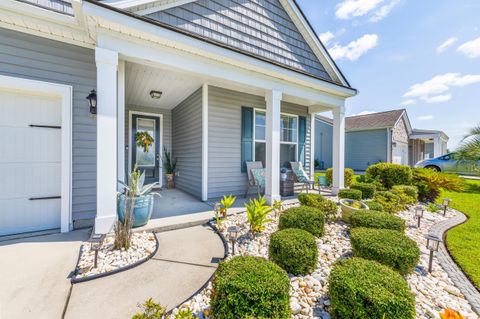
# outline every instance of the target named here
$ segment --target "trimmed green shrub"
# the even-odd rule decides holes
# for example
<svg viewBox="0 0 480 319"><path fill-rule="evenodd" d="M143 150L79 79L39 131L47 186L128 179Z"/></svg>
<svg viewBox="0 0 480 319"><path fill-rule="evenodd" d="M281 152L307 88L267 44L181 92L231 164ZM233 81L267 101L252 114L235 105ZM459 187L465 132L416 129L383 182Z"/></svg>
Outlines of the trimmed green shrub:
<svg viewBox="0 0 480 319"><path fill-rule="evenodd" d="M362 193L360 190L354 189L341 189L338 194L338 197L341 198L349 199L360 200L362 199Z"/></svg>
<svg viewBox="0 0 480 319"><path fill-rule="evenodd" d="M419 200L425 202L435 202L439 195L441 189L448 191L454 191L458 192L463 190L465 186L465 180L454 174L448 174L434 171L434 170L422 168L415 168L413 171L413 183L418 189L419 194L418 195Z"/></svg>
<svg viewBox="0 0 480 319"><path fill-rule="evenodd" d="M272 234L270 238L269 251L269 257L270 259L289 273L296 275L311 273L316 267L318 255L318 250L315 238L313 235L306 231L301 229L290 228L284 230L278 231Z"/></svg>
<svg viewBox="0 0 480 319"><path fill-rule="evenodd" d="M291 317L289 302L290 281L286 272L274 263L263 258L247 256L235 257L227 261L222 262L215 273L212 285L211 310L212 314L211 318L221 319L274 318L286 319Z"/></svg>
<svg viewBox="0 0 480 319"><path fill-rule="evenodd" d="M329 281L329 294L332 305L333 318L344 319L411 319L415 318L415 299L403 277L390 268L373 261L366 260L359 258L352 258L338 261L333 268L330 274Z"/></svg>
<svg viewBox="0 0 480 319"><path fill-rule="evenodd" d="M381 212L370 210L360 210L362 211L353 212L350 217L350 224L352 228L361 227L370 228L385 229L389 229L404 232L405 228L405 223L403 219L385 212Z"/></svg>
<svg viewBox="0 0 480 319"><path fill-rule="evenodd" d="M351 185L354 175L355 174L353 169L349 168L345 168L344 171L344 185L345 187L349 187ZM330 168L326 170L326 173L325 173L328 184L331 185L333 184L333 170L334 169Z"/></svg>
<svg viewBox="0 0 480 319"><path fill-rule="evenodd" d="M332 201L324 198L321 194L299 194L298 197L299 202L303 205L306 206L317 208L324 213L326 220L330 221L335 220L337 216L338 208L336 204Z"/></svg>
<svg viewBox="0 0 480 319"><path fill-rule="evenodd" d="M396 185L392 187L392 192L400 197L402 202L403 203L407 205L415 204L417 202L418 198L418 189L416 186L406 185Z"/></svg>
<svg viewBox="0 0 480 319"><path fill-rule="evenodd" d="M406 206L402 203L402 199L397 195L389 191L380 191L376 193L373 200L383 206L384 211L386 211L393 214L403 210Z"/></svg>
<svg viewBox="0 0 480 319"><path fill-rule="evenodd" d="M405 233L394 230L366 228L355 228L351 230L351 243L354 256L377 261L385 265L389 266L403 275L410 273L419 262L420 251L415 241L405 236Z"/></svg>
<svg viewBox="0 0 480 319"><path fill-rule="evenodd" d="M379 203L373 200L368 200L370 201L364 201L364 203L368 206L370 210L379 211L385 211L384 206Z"/></svg>
<svg viewBox="0 0 480 319"><path fill-rule="evenodd" d="M325 217L324 213L317 208L306 206L300 206L287 209L280 215L279 222L279 229L281 230L291 228L295 228L304 230L308 232L317 237L323 236L324 232Z"/></svg>
<svg viewBox="0 0 480 319"><path fill-rule="evenodd" d="M376 190L376 188L375 184L371 183L355 183L350 186L350 189L353 189L360 190L362 194L362 199L373 198Z"/></svg>
<svg viewBox="0 0 480 319"><path fill-rule="evenodd" d="M389 163L380 163L369 166L366 171L366 179L372 179L377 180L383 184L387 189L391 189L395 185L407 185L411 183L412 179L412 171L410 167L404 165Z"/></svg>

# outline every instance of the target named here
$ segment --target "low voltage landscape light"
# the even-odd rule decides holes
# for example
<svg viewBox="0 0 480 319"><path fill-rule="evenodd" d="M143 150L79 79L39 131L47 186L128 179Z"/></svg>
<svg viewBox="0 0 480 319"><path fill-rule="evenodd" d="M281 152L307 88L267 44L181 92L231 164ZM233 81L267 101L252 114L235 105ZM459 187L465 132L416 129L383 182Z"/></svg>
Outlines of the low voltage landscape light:
<svg viewBox="0 0 480 319"><path fill-rule="evenodd" d="M441 239L437 237L432 235L428 235L427 237L426 235L427 241L426 247L430 250L429 263L428 271L430 272L432 271L433 261L433 256L435 251L436 253L439 249L439 245L442 241Z"/></svg>
<svg viewBox="0 0 480 319"><path fill-rule="evenodd" d="M422 216L423 218L424 211L423 207L419 206L418 205L415 209L415 216L417 219L417 228L420 228L421 220Z"/></svg>
<svg viewBox="0 0 480 319"><path fill-rule="evenodd" d="M235 245L237 241L240 231L239 227L235 226L230 226L232 227L228 227L227 231L228 233L229 239L232 245L232 255L236 254L235 253Z"/></svg>
<svg viewBox="0 0 480 319"><path fill-rule="evenodd" d="M451 199L447 198L443 198L442 203L443 208L444 212L443 215L446 216L446 212L449 205L451 201Z"/></svg>
<svg viewBox="0 0 480 319"><path fill-rule="evenodd" d="M106 236L105 234L93 234L89 240L88 241L91 245L91 250L94 251L95 255L94 260L94 268L97 268L98 251L100 250L103 242Z"/></svg>

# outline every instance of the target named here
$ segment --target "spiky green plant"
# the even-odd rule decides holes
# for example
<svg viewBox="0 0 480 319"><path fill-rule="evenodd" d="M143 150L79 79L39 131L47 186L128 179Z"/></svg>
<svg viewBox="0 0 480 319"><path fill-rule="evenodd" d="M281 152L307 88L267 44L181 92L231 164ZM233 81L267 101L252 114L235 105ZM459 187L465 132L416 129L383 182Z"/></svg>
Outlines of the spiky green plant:
<svg viewBox="0 0 480 319"><path fill-rule="evenodd" d="M232 206L236 199L236 197L231 194L227 197L226 195L223 195L223 199L220 202L222 206L222 207L221 214L222 212L222 217L225 218L227 217L228 209Z"/></svg>
<svg viewBox="0 0 480 319"><path fill-rule="evenodd" d="M163 319L166 313L166 309L162 307L162 306L158 304L151 298L148 299L141 305L138 306L143 310L132 317L132 319Z"/></svg>
<svg viewBox="0 0 480 319"><path fill-rule="evenodd" d="M283 209L283 201L279 200L274 200L273 204L272 205L273 210L274 208L275 213L275 217L277 217L279 213L281 213Z"/></svg>
<svg viewBox="0 0 480 319"><path fill-rule="evenodd" d="M250 199L248 204L246 203L244 204L247 210L247 215L248 221L250 225L250 231L253 235L261 232L265 230L265 224L268 222L273 221L267 217L269 213L273 211L273 208L267 205L264 197L263 196L258 199Z"/></svg>
<svg viewBox="0 0 480 319"><path fill-rule="evenodd" d="M177 159L176 158L172 158L172 155L170 151L168 151L164 146L164 159L165 157L164 163L166 174L174 174L175 172L177 161Z"/></svg>

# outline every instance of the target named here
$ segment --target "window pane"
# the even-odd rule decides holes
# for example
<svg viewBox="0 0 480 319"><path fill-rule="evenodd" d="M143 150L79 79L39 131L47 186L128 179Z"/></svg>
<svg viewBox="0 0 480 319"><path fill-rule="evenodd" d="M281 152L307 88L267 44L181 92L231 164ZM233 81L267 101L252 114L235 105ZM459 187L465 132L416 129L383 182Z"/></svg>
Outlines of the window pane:
<svg viewBox="0 0 480 319"><path fill-rule="evenodd" d="M265 140L266 115L262 112L255 112L255 139L258 140Z"/></svg>
<svg viewBox="0 0 480 319"><path fill-rule="evenodd" d="M284 142L297 142L297 118L295 117L285 115L281 115L281 120L280 124L281 130L281 141Z"/></svg>
<svg viewBox="0 0 480 319"><path fill-rule="evenodd" d="M263 167L265 167L266 157L266 150L265 143L263 142L256 142L255 145L255 161L261 161L263 165Z"/></svg>
<svg viewBox="0 0 480 319"><path fill-rule="evenodd" d="M138 166L155 166L155 156L156 152L155 147L155 141L149 148L148 152L145 152L143 147L139 146L136 147L136 162ZM152 119L145 119L137 118L137 132L148 132L151 137L155 139L155 129L156 121Z"/></svg>
<svg viewBox="0 0 480 319"><path fill-rule="evenodd" d="M290 144L281 144L280 147L280 166L283 168L290 168L290 162L294 162L296 159L296 145Z"/></svg>

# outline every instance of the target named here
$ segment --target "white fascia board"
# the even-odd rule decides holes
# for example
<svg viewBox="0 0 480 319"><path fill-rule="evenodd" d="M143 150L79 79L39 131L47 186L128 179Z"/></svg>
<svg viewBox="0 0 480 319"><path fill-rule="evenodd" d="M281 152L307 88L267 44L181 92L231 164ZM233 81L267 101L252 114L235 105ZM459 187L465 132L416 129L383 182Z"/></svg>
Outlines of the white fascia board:
<svg viewBox="0 0 480 319"><path fill-rule="evenodd" d="M168 3L163 3L148 5L137 6L136 8L130 8L130 11L134 12L137 14L142 16L150 14L156 12L164 10L189 3L196 1L197 0L180 0L176 1L171 1Z"/></svg>
<svg viewBox="0 0 480 319"><path fill-rule="evenodd" d="M285 8L290 17L306 40L309 39L314 42L314 46L310 46L316 54L317 58L319 58L321 62L325 62L330 75L340 81L343 85L348 86L349 85L345 78L320 41L311 28L301 12L299 10L297 5L291 0L280 0L280 2Z"/></svg>
<svg viewBox="0 0 480 319"><path fill-rule="evenodd" d="M319 91L331 94L335 96L346 98L356 95L356 91L348 87L341 86L292 71L252 57L215 45L157 25L111 10L89 2L84 2L84 13L98 19L97 22L110 30L116 30L125 34L128 34L136 38L140 38L197 55L198 61L203 57L240 67L245 70L252 71L273 77L280 81L286 81L304 86ZM231 73L229 78L232 78Z"/></svg>

